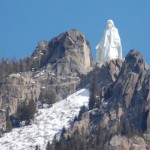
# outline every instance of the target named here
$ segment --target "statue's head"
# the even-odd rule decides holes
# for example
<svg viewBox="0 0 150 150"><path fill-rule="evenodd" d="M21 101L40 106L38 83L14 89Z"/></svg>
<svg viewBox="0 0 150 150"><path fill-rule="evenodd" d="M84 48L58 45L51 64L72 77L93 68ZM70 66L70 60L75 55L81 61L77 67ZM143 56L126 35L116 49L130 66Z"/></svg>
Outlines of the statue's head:
<svg viewBox="0 0 150 150"><path fill-rule="evenodd" d="M115 27L115 26L112 20L107 20L107 28L109 28L109 29L113 27Z"/></svg>

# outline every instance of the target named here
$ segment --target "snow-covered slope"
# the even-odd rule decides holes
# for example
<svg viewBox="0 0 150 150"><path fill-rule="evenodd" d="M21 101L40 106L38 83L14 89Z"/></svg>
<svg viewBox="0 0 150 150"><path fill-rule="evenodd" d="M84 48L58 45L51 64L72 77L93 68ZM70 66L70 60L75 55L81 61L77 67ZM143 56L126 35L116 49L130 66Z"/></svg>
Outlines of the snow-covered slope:
<svg viewBox="0 0 150 150"><path fill-rule="evenodd" d="M102 38L100 42L96 47L97 55L96 53L96 58L98 62L109 61L113 59L122 58L122 49L120 37L118 31L118 30L115 26L112 20L108 20L107 23L106 29Z"/></svg>
<svg viewBox="0 0 150 150"><path fill-rule="evenodd" d="M47 142L52 140L55 135L59 135L63 127L69 128L70 124L70 123L74 118L79 113L80 107L84 105L87 106L89 98L89 91L86 89L82 89L77 92L71 95L64 100L61 101L54 104L51 108L45 109L40 109L38 115L35 119L33 124L28 126L26 126L19 128L13 129L12 132L4 134L4 135L0 140L0 150L35 150L35 145L41 146L40 147L40 149L44 150Z"/></svg>

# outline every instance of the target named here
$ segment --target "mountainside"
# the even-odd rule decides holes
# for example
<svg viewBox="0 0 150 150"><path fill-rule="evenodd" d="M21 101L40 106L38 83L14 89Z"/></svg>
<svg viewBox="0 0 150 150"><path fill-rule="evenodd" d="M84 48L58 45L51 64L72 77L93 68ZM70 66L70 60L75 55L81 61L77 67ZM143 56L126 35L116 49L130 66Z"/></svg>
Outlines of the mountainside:
<svg viewBox="0 0 150 150"><path fill-rule="evenodd" d="M95 150L99 149L110 150L145 150L150 149L149 136L150 138L149 129L149 123L150 119L149 115L150 89L150 72L146 66L146 65L141 54L135 50L131 50L126 57L116 80L108 87L108 91L107 89L102 96L101 92L101 88L97 86L97 79L94 79L94 85L92 82L91 87L90 99L92 106L92 108L89 104L90 111L85 111L80 119L74 123L74 126L68 131L64 135L64 136L59 143L53 143L56 150L59 144L60 147L58 149L63 145L63 149L91 149ZM88 128L84 128L84 126L77 127L80 123L89 118ZM70 145L77 144L78 140L79 140L83 142L78 143L77 147L75 148ZM69 139L66 135L70 135ZM78 139L75 138L78 137Z"/></svg>
<svg viewBox="0 0 150 150"><path fill-rule="evenodd" d="M89 105L88 104L89 96L89 91L86 89L82 89L73 94L69 96L65 99L61 101L56 103L50 108L44 109L40 109L36 116L32 125L26 126L19 128L13 129L12 132L4 134L4 135L0 140L0 149L3 150L9 150L7 149L16 150L34 150L37 145L42 150L46 149L46 146L48 141L52 141L56 134L58 139L60 135L63 128L69 129L68 128L70 127L70 123L73 122L75 116L78 116L79 110L80 112L80 107Z"/></svg>
<svg viewBox="0 0 150 150"><path fill-rule="evenodd" d="M75 92L78 85L79 85L80 81L79 74L86 74L91 68L92 62L92 58L89 46L87 41L84 36L80 31L76 30L70 30L70 31L63 33L57 37L48 42L44 41L40 42L30 58L25 59L20 61L19 64L15 64L15 68L20 71L17 73L9 74L7 76L3 76L0 80L0 125L1 131L0 133L6 131L6 121L7 117L6 114L8 114L14 118L16 118L17 111L18 107L22 107L22 105L25 105L32 101L36 102L39 101L42 103L47 103L51 104L57 101L61 100L65 98L70 94ZM22 70L30 70L25 72L20 72Z"/></svg>
<svg viewBox="0 0 150 150"><path fill-rule="evenodd" d="M17 69L8 72L4 67L0 80L0 133L2 137L0 139L0 147L7 150L16 149L33 149L70 150L96 150L100 149L109 150L132 150L137 149L142 150L150 149L150 136L149 132L150 128L149 104L150 98L150 71L145 63L141 54L135 50L131 50L128 54L125 59L116 59L106 62L99 63L92 60L89 44L83 34L77 30L70 30L54 38L50 41L41 41L36 48L31 57L24 59L14 65L5 61L5 66L12 66ZM60 138L58 142L55 136L56 135L60 134ZM88 106L80 109L85 103Z"/></svg>

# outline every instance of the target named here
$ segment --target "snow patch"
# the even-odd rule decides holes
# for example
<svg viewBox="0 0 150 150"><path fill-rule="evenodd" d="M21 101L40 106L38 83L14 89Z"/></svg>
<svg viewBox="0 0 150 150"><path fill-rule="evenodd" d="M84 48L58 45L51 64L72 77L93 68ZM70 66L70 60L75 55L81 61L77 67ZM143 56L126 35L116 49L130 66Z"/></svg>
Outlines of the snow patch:
<svg viewBox="0 0 150 150"><path fill-rule="evenodd" d="M45 54L41 52L40 55L44 55Z"/></svg>
<svg viewBox="0 0 150 150"><path fill-rule="evenodd" d="M39 57L35 57L32 59L37 59Z"/></svg>
<svg viewBox="0 0 150 150"><path fill-rule="evenodd" d="M53 107L46 109L39 109L38 116L36 116L32 125L22 127L13 129L11 133L5 133L1 139L0 137L0 150L35 150L36 145L40 146L40 149L44 150L46 149L46 145L48 141L52 141L55 135L59 136L63 127L67 129L70 127L70 122L73 121L74 117L78 115L81 107L85 105L86 106L88 105L89 97L89 90L87 89L82 89L67 97L66 99L56 103L51 106Z"/></svg>
<svg viewBox="0 0 150 150"><path fill-rule="evenodd" d="M35 75L34 78L36 78L44 75L45 73L44 69L43 71L40 72Z"/></svg>
<svg viewBox="0 0 150 150"><path fill-rule="evenodd" d="M31 82L33 84L37 83L32 79Z"/></svg>
<svg viewBox="0 0 150 150"><path fill-rule="evenodd" d="M49 72L49 75L55 76L56 75L52 72Z"/></svg>

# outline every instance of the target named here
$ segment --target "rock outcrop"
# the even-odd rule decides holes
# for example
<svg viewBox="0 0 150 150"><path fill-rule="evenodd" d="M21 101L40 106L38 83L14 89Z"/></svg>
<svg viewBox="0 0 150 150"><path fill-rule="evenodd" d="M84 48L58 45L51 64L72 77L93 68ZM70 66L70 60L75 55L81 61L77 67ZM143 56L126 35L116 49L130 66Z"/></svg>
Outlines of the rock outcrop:
<svg viewBox="0 0 150 150"><path fill-rule="evenodd" d="M59 100L66 98L68 95L76 91L77 86L80 84L80 76L89 72L92 68L92 56L91 54L89 45L83 34L80 31L76 30L71 30L61 34L57 37L48 42L44 41L40 42L38 46L32 55L32 59L36 61L40 62L40 67L45 68L42 73L42 74L38 72L34 74L34 80L41 83L41 95L46 95L44 94L46 93L51 93L48 91L52 91L56 96L56 99ZM44 98L45 97L41 96L40 98Z"/></svg>
<svg viewBox="0 0 150 150"><path fill-rule="evenodd" d="M47 66L48 64L49 69L54 71L57 75L64 75L74 73L80 73L87 72L88 70L91 66L92 62L92 58L89 46L89 44L82 33L80 31L76 30L71 30L67 32L61 34L57 37L48 42L47 41L43 41L39 43L39 44L35 51L33 52L32 57L39 62L41 67L43 66Z"/></svg>
<svg viewBox="0 0 150 150"><path fill-rule="evenodd" d="M6 125L6 110L10 111L9 112L9 115L15 114L17 110L18 106L24 102L28 103L28 102L32 100L37 101L38 98L40 94L40 84L38 83L35 84L34 80L32 78L30 73L23 73L19 74L19 73L17 74L12 74L0 80L0 95L1 93L0 100L0 128L4 130L2 131L5 131Z"/></svg>
<svg viewBox="0 0 150 150"><path fill-rule="evenodd" d="M147 67L145 61L144 63L143 56L139 52L135 50L131 50L126 57L124 62L118 65L117 61L122 61L120 60L114 61L110 61L108 64L106 63L100 67L101 69L94 71L99 73L99 78L96 74L96 89L97 104L93 110L83 112L83 116L88 113L85 117L81 117L68 132L73 139L75 133L71 133L75 130L76 133L76 126L80 126L80 132L82 132L81 130L85 125L81 126L81 122L87 122L89 129L85 128L84 134L85 133L84 138L87 138L91 145L89 147L89 149L120 150L142 149L145 150L150 149L149 136L150 138L150 117L149 113L150 105L150 71ZM102 77L104 84L98 85ZM113 72L115 73L108 74L108 71ZM105 71L105 76L101 75L104 73ZM93 72L91 76L95 76ZM87 145L89 144L85 142L84 144ZM107 70L107 65L109 66ZM106 68L103 70L104 66ZM89 120L89 122L86 121Z"/></svg>
<svg viewBox="0 0 150 150"><path fill-rule="evenodd" d="M6 108L9 112L9 115L15 114L19 105L24 102L28 103L30 100L39 101L45 102L51 99L49 103L53 103L57 101L61 100L65 98L72 93L75 92L77 87L80 83L80 77L79 79L80 74L85 74L91 70L92 60L89 44L82 33L77 30L70 30L49 41L42 41L40 42L30 58L27 60L30 60L31 64L33 63L36 68L32 68L30 72L11 74L1 79L0 80L0 128L3 128L4 131L6 127Z"/></svg>
<svg viewBox="0 0 150 150"><path fill-rule="evenodd" d="M150 122L149 111L150 107L149 106L150 99L149 98L150 86L149 82L150 78L149 70L146 67L146 65L143 59L143 57L138 51L132 50L131 50L126 57L119 74L117 78L112 87L104 94L108 96L104 101L105 105L105 108L100 110L102 111L103 110L104 116L103 114L100 120L101 123L100 123L103 128L103 130L108 131L111 136L115 134L120 135L124 135L128 137L126 138L130 138L135 135L139 135L140 136L145 133L149 133L149 126ZM134 141L137 138L133 138L132 140L131 138L131 143L129 142L131 144L130 148L126 148L128 149L132 149ZM142 138L141 142L147 143L147 141L146 141ZM122 143L121 145L121 143L117 145L119 145L121 150ZM139 145L139 150L142 145L140 143ZM144 146L148 146L145 143ZM127 140L123 140L124 142Z"/></svg>
<svg viewBox="0 0 150 150"><path fill-rule="evenodd" d="M132 138L128 139L127 137L123 136L124 137L118 136L114 136L111 140L109 144L105 146L105 148L103 149L109 150L107 149L112 150L145 150L149 149L144 139L140 137L136 136L135 136Z"/></svg>
<svg viewBox="0 0 150 150"><path fill-rule="evenodd" d="M123 112L122 116L121 117L121 122L124 122L128 120L130 125L132 125L131 129L132 128L142 131L142 132L149 131L149 114L150 86L150 81L149 83L150 77L150 73L148 69L147 71L146 65L141 54L135 50L131 50L128 55L127 55L119 75L117 80L112 90L109 100L110 101L115 104L122 108Z"/></svg>
<svg viewBox="0 0 150 150"><path fill-rule="evenodd" d="M87 86L88 88L92 88L90 84L92 83L93 78L95 78L96 82L97 95L101 95L101 97L105 97L104 96L106 92L113 84L116 80L121 69L123 62L123 60L121 59L115 59L117 60L112 60L108 62L104 63L93 63L92 68L92 70L86 74L84 75L83 73L80 77L81 81L80 80L79 88L83 88Z"/></svg>

